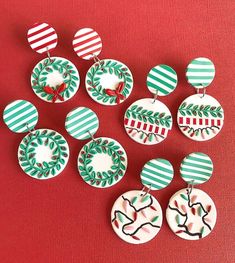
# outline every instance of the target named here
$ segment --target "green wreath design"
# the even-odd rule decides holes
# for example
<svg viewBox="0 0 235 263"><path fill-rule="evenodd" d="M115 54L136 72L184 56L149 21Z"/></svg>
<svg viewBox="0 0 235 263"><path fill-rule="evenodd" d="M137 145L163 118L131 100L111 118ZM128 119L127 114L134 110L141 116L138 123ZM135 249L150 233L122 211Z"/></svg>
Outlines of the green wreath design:
<svg viewBox="0 0 235 263"><path fill-rule="evenodd" d="M62 97L66 98L70 98L72 92L73 94L77 85L77 83L76 83L79 79L76 72L73 66L68 62L70 61L64 61L60 59L54 58L48 59L50 58L46 58L46 59L39 63L38 64L34 69L32 73L32 88L34 89L35 93L40 94L41 97L45 97L48 101L51 101L54 95L48 94L42 89L47 85L47 76L48 74L53 72L54 71L58 71L63 77L63 82L66 83L66 89L62 92L60 93ZM54 89L57 87L53 87Z"/></svg>
<svg viewBox="0 0 235 263"><path fill-rule="evenodd" d="M122 93L126 98L130 93L130 91L132 86L133 80L131 75L128 71L128 68L126 67L122 64L117 62L118 61L106 60L102 60L102 61L95 63L88 72L87 75L87 79L86 81L89 86L87 89L91 92L92 96L93 97L94 97L99 101L101 101L105 103L109 102L111 104L115 104L116 97L112 96L109 96L109 95L105 93L105 90L100 83L100 78L99 76L103 74L108 73L116 75L119 79L125 83L125 86L122 92Z"/></svg>
<svg viewBox="0 0 235 263"><path fill-rule="evenodd" d="M99 138L89 144L84 146L78 160L78 166L80 174L84 180L90 184L105 187L110 186L114 184L124 175L126 169L124 153L120 148L120 146L116 145L114 141L108 141L107 139L103 139ZM106 171L102 171L95 172L91 164L93 156L100 153L104 153L109 155L112 159L113 164L110 169L111 170Z"/></svg>
<svg viewBox="0 0 235 263"><path fill-rule="evenodd" d="M155 124L161 126L165 126L166 128L170 128L172 122L172 118L170 115L166 115L166 113L155 112L144 109L142 106L140 106L134 105L127 109L126 113L126 117L129 118L131 117L136 120L143 121L144 123L149 122L152 124Z"/></svg>
<svg viewBox="0 0 235 263"><path fill-rule="evenodd" d="M197 105L191 104L193 103L188 104L185 102L184 102L180 105L179 110L180 114L183 116L196 116L203 117L203 116L207 117L211 116L215 118L222 118L223 116L223 112L221 106L215 107L217 106L205 105Z"/></svg>
<svg viewBox="0 0 235 263"><path fill-rule="evenodd" d="M24 172L34 177L42 178L43 177L47 178L50 174L54 176L62 169L61 165L65 165L65 159L68 158L68 148L65 146L66 142L63 137L54 131L42 130L42 131L38 130L29 134L24 138L19 146L19 162ZM34 149L40 145L44 145L49 147L52 151L53 155L51 161L47 162L43 161L42 163L37 162L35 156L36 154Z"/></svg>

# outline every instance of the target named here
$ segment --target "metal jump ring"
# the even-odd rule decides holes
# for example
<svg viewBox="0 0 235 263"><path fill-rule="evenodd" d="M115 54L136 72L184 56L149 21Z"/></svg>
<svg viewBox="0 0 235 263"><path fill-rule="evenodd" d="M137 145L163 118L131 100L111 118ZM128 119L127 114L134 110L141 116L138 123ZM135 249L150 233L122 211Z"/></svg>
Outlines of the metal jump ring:
<svg viewBox="0 0 235 263"><path fill-rule="evenodd" d="M89 132L91 131L87 131L93 142L96 142L94 136Z"/></svg>
<svg viewBox="0 0 235 263"><path fill-rule="evenodd" d="M153 105L157 99L158 95L158 91L157 89L156 94L154 94Z"/></svg>
<svg viewBox="0 0 235 263"><path fill-rule="evenodd" d="M202 98L205 96L206 92L206 87L203 87L203 93L201 93L199 92L200 88L195 89L197 90L197 93L201 99Z"/></svg>

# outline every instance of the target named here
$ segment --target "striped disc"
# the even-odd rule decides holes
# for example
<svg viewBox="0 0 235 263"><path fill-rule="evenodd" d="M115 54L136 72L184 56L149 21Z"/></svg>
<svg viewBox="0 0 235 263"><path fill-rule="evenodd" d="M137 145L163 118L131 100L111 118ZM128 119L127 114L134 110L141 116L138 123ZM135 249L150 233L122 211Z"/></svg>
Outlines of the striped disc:
<svg viewBox="0 0 235 263"><path fill-rule="evenodd" d="M213 80L215 75L215 68L213 62L210 60L209 59L200 57L195 59L190 62L186 70L186 77L188 81L193 87L198 88L203 88L209 86Z"/></svg>
<svg viewBox="0 0 235 263"><path fill-rule="evenodd" d="M3 113L3 119L5 123L11 131L18 133L23 133L33 129L36 125L38 121L38 112L35 106L29 102L25 100L16 100L6 106Z"/></svg>
<svg viewBox="0 0 235 263"><path fill-rule="evenodd" d="M28 41L32 49L37 52L41 54L53 49L57 46L58 38L58 37L55 31L51 26L46 23L36 23L28 30L27 37Z"/></svg>
<svg viewBox="0 0 235 263"><path fill-rule="evenodd" d="M94 56L98 56L100 53L102 49L102 42L100 37L97 32L90 28L83 28L76 32L76 33L73 40L73 46L74 50L79 57L83 59L88 60L92 59Z"/></svg>
<svg viewBox="0 0 235 263"><path fill-rule="evenodd" d="M95 134L98 129L99 125L99 123L97 115L91 109L84 107L78 107L69 112L66 118L65 125L65 127L68 133L73 137L80 140L83 140L91 138L91 136Z"/></svg>
<svg viewBox="0 0 235 263"><path fill-rule="evenodd" d="M180 172L182 179L188 183L195 185L197 184L201 184L209 180L212 174L213 170L213 165L212 161L209 156L203 153L196 152L190 154L184 158L181 164L180 168Z"/></svg>
<svg viewBox="0 0 235 263"><path fill-rule="evenodd" d="M141 172L141 180L143 185L149 188L150 186L152 190L159 190L169 185L173 178L174 171L172 166L170 162L167 160L159 158L155 159L153 159L147 162L144 166Z"/></svg>
<svg viewBox="0 0 235 263"><path fill-rule="evenodd" d="M170 67L166 65L160 64L162 65L156 65L158 66L152 68L148 74L147 79L147 86L151 93L157 94L157 95L161 96L165 96L173 92L177 85L178 80L176 72Z"/></svg>

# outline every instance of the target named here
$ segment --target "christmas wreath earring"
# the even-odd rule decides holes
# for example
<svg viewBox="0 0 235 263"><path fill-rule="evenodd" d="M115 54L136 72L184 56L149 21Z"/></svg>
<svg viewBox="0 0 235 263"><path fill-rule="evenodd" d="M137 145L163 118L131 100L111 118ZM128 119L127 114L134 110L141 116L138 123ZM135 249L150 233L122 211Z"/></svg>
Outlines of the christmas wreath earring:
<svg viewBox="0 0 235 263"><path fill-rule="evenodd" d="M104 59L100 60L98 57L102 49L102 42L100 37L97 32L90 28L83 28L76 32L73 41L73 47L76 54L81 58L85 60L94 60L95 63L91 66L86 75L85 83L87 92L92 99L98 103L105 105L109 105L113 106L121 103L127 99L131 93L133 86L133 78L131 73L128 67L123 63L113 59Z"/></svg>
<svg viewBox="0 0 235 263"><path fill-rule="evenodd" d="M139 143L147 145L153 145L161 142L167 138L168 132L172 127L172 116L170 111L166 105L157 99L157 98L161 96L165 96L173 92L177 85L177 81L178 81L176 72L170 67L166 65L161 64L156 66L149 71L147 78L147 86L149 90L153 95L154 98L147 98L141 99L135 102L126 110L124 118L124 126L126 131L130 138Z"/></svg>
<svg viewBox="0 0 235 263"><path fill-rule="evenodd" d="M213 169L213 164L210 158L205 153L192 153L185 157L180 166L180 171L182 179L188 183L188 187L180 190L171 197L166 212L166 217L168 224L173 232L178 236L184 239L193 240L197 240L205 237L210 234L214 227L215 226L217 214L215 205L212 199L204 191L194 188L195 185L204 183L211 177Z"/></svg>
<svg viewBox="0 0 235 263"><path fill-rule="evenodd" d="M142 183L144 187L142 190L131 190L121 195L114 203L111 213L111 222L113 229L120 238L129 243L136 244L146 243L155 237L160 230L163 218L161 206L154 196L150 194L150 190L159 190L169 185L173 177L173 168L170 162L164 159L158 158L149 161L145 164L140 175Z"/></svg>
<svg viewBox="0 0 235 263"><path fill-rule="evenodd" d="M25 100L16 100L7 105L3 113L3 120L10 130L16 133L28 133L21 142L18 148L18 157L19 165L26 174L36 179L49 179L54 177L61 173L66 166L69 158L69 147L64 137L56 131L49 129L39 129L35 130L35 127L38 121L38 112L35 106L31 103Z"/></svg>
<svg viewBox="0 0 235 263"><path fill-rule="evenodd" d="M78 164L78 170L83 180L89 185L100 188L105 188L113 186L123 178L127 168L127 155L120 143L113 139L105 137L94 138L94 134L97 132L99 125L99 121L97 115L91 109L84 107L77 107L68 113L65 123L65 128L70 135L76 139L81 140L92 139L83 146L78 155L77 166Z"/></svg>
<svg viewBox="0 0 235 263"><path fill-rule="evenodd" d="M218 101L211 96L206 94L206 87L210 85L214 79L215 73L215 68L213 62L206 58L196 58L190 62L187 68L186 73L186 77L188 81L196 90L197 94L190 96L183 101L180 106L178 110L177 120L179 128L184 135L193 140L198 141L204 141L209 140L216 136L221 130L223 126L224 118L224 112L222 107Z"/></svg>
<svg viewBox="0 0 235 263"><path fill-rule="evenodd" d="M36 65L32 71L31 78L31 85L33 90L38 97L47 102L60 103L66 101L70 99L75 95L78 90L80 82L80 79L78 71L73 63L66 59L61 57L51 57L49 52L53 50L57 45L57 35L55 31L51 26L46 23L36 23L28 30L27 37L29 44L33 50L40 54L45 54L48 56L42 60Z"/></svg>

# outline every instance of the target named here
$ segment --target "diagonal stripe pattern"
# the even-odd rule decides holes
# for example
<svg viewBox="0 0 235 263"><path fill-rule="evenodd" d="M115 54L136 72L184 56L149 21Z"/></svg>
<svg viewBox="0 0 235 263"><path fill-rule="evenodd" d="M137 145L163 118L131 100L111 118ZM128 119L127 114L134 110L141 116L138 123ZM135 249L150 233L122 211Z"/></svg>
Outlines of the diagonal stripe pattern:
<svg viewBox="0 0 235 263"><path fill-rule="evenodd" d="M73 40L73 47L76 54L83 59L88 60L92 59L94 56L98 56L100 53L102 49L102 42L100 37L97 32L90 28L83 28L76 32L76 33Z"/></svg>
<svg viewBox="0 0 235 263"><path fill-rule="evenodd" d="M214 78L215 74L215 68L213 62L207 58L205 58L199 57L201 58L197 58L191 61L188 66L186 72L186 77L188 81L193 87L198 88L203 88L208 86L209 85L210 85Z"/></svg>
<svg viewBox="0 0 235 263"><path fill-rule="evenodd" d="M3 119L8 128L14 132L19 133L23 133L33 129L36 125L38 121L38 112L35 106L29 102L25 100L16 100L6 106L3 113Z"/></svg>
<svg viewBox="0 0 235 263"><path fill-rule="evenodd" d="M159 190L169 185L173 178L173 174L174 174L173 168L171 164L168 160L157 158L158 159L153 159L147 162L144 166L142 170L140 175L141 179L143 185L149 188L151 186L152 191L153 190Z"/></svg>
<svg viewBox="0 0 235 263"><path fill-rule="evenodd" d="M203 153L196 152L190 154L184 158L181 164L180 169L180 173L183 180L190 184L200 184L205 182L209 180L212 174L213 170L213 165L212 161L209 156Z"/></svg>
<svg viewBox="0 0 235 263"><path fill-rule="evenodd" d="M173 92L177 85L178 80L176 72L170 67L166 65L162 64L158 65L150 70L147 77L147 86L151 93L157 94L157 95L161 96L165 96Z"/></svg>
<svg viewBox="0 0 235 263"><path fill-rule="evenodd" d="M58 37L54 29L46 23L36 23L28 30L27 37L29 43L32 49L37 52L41 54L53 49L56 47L58 41Z"/></svg>
<svg viewBox="0 0 235 263"><path fill-rule="evenodd" d="M94 135L98 129L99 125L98 117L97 116L91 109L84 107L78 107L68 113L65 123L65 127L68 133L73 137L80 140L83 140L91 138L91 135Z"/></svg>

